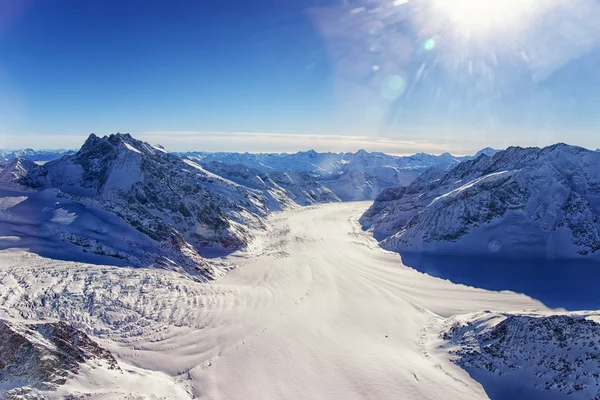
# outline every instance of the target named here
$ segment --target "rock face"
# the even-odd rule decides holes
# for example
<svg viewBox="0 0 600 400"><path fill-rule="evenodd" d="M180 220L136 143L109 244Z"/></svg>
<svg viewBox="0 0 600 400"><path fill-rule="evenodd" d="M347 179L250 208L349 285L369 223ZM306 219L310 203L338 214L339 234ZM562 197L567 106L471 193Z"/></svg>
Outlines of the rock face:
<svg viewBox="0 0 600 400"><path fill-rule="evenodd" d="M82 364L87 364L92 367L101 366L115 370L120 370L115 359L110 352L102 348L84 333L63 322L47 323L25 323L0 320L0 387L9 388L13 385L19 387L18 392L22 394L30 389L51 390L65 383L68 378L78 373Z"/></svg>
<svg viewBox="0 0 600 400"><path fill-rule="evenodd" d="M568 394L570 398L581 399L600 399L600 324L588 318L598 318L597 314L591 317L583 313L576 314L545 316L511 315L496 314L487 312L468 316L453 317L440 337L446 342L442 348L452 356L455 362L481 383L492 398L562 398Z"/></svg>
<svg viewBox="0 0 600 400"><path fill-rule="evenodd" d="M476 255L488 255L493 254L510 257L581 258L598 257L600 248L600 154L578 147L558 144L543 149L513 147L489 157L482 155L476 159L461 163L448 172L433 169L426 172L402 191L382 193L361 219L364 229L371 229L384 248L396 251L414 251L447 254Z"/></svg>

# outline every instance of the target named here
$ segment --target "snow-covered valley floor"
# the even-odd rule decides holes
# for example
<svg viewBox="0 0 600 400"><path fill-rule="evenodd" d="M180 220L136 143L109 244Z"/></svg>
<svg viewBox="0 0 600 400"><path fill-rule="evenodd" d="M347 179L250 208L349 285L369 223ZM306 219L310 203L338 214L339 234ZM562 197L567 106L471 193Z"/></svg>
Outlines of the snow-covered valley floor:
<svg viewBox="0 0 600 400"><path fill-rule="evenodd" d="M237 267L216 283L200 284L171 271L102 266L51 260L19 250L0 251L0 310L13 317L31 319L60 318L86 331L111 351L122 365L123 375L84 374L63 386L55 393L97 393L100 398L120 398L127 394L152 398L249 399L467 399L488 398L483 387L439 350L438 336L448 317L487 310L500 311L547 310L543 304L522 294L488 291L460 285L426 275L402 265L399 255L380 249L374 239L361 230L357 220L370 202L330 204L304 208L271 215L269 233L256 240L247 252L230 255L218 262Z"/></svg>

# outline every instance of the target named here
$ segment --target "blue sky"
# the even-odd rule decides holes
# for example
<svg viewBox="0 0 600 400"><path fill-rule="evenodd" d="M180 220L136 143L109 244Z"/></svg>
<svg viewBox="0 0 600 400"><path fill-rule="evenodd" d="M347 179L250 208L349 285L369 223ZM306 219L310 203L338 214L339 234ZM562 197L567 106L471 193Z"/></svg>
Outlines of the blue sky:
<svg viewBox="0 0 600 400"><path fill-rule="evenodd" d="M173 150L294 151L307 149L349 151L363 148L400 154L418 151L468 153L485 146L542 145L563 141L588 147L600 147L598 111L600 103L598 60L600 6L596 0L544 1L522 0L490 1L485 9L474 0L410 0L354 2L327 0L295 1L259 0L213 2L187 1L0 0L0 147L77 148L89 133L129 132L147 141L158 142Z"/></svg>

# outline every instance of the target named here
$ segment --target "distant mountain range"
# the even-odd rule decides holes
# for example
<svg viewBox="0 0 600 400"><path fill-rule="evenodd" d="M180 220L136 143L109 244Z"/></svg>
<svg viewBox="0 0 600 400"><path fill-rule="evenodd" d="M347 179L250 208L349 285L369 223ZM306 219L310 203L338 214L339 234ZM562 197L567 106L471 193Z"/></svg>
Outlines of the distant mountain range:
<svg viewBox="0 0 600 400"><path fill-rule="evenodd" d="M374 199L384 189L408 184L430 167L435 167L447 170L472 157L455 157L448 153L444 153L439 156L421 153L410 156L394 156L379 152L368 152L364 150L360 150L355 153L318 153L312 150L293 154L285 153L264 153L260 154L242 153L204 153L200 152L178 153L179 155L196 161L204 165L216 162L232 165L241 165L265 173L276 171L283 172L299 172L311 174L321 183L343 201L364 200ZM492 155L496 150L488 148L477 153Z"/></svg>
<svg viewBox="0 0 600 400"><path fill-rule="evenodd" d="M428 168L433 167L448 170L459 163L474 158L470 156L456 157L448 153L437 156L424 153L420 153L410 156L394 156L379 152L368 152L362 149L354 153L319 153L311 150L297 153L263 153L259 154L241 153L216 153L196 152L174 153L182 158L190 160L204 167L216 162L232 166L243 166L254 174L287 173L299 173L308 174L334 193L336 197L344 201L359 200L372 200L383 190L387 188L407 185ZM26 149L13 151L0 151L0 169L7 166L14 159L26 160L41 164L58 159L66 155L73 155L77 152L70 150L38 150ZM498 150L487 148L477 153L475 157L481 154L491 155Z"/></svg>
<svg viewBox="0 0 600 400"><path fill-rule="evenodd" d="M600 154L579 147L559 144L541 149L512 147L489 156L482 154L477 158L463 162L448 171L432 168L409 185L383 191L360 220L364 228L371 229L384 248L399 252L406 251L469 255L499 255L509 257L580 258L598 257L600 253Z"/></svg>
<svg viewBox="0 0 600 400"><path fill-rule="evenodd" d="M41 163L57 159L65 155L75 154L74 150L42 150L24 149L22 150L0 150L0 168L6 165L15 158L19 158L25 160L35 161Z"/></svg>

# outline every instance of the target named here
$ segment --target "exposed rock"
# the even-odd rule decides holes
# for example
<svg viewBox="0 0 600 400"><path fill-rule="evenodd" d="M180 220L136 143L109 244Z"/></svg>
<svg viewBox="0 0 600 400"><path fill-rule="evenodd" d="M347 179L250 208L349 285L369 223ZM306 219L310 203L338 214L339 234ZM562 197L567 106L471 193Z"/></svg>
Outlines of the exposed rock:
<svg viewBox="0 0 600 400"><path fill-rule="evenodd" d="M93 341L84 333L63 322L45 323L29 323L0 320L0 382L4 388L8 388L13 384L20 389L11 395L24 394L31 389L51 390L63 384L71 377L79 373L82 364L86 364L92 367L102 366L111 369L120 371L118 364L110 352L103 348ZM5 395L11 394L10 389Z"/></svg>
<svg viewBox="0 0 600 400"><path fill-rule="evenodd" d="M585 313L563 315L541 316L498 314L486 312L465 317L461 316L452 318L441 336L447 343L443 346L453 357L455 362L477 379L481 380L488 393L500 393L513 388L521 390L537 390L541 396L555 394L572 395L568 398L585 399L600 399L600 324L589 319Z"/></svg>

